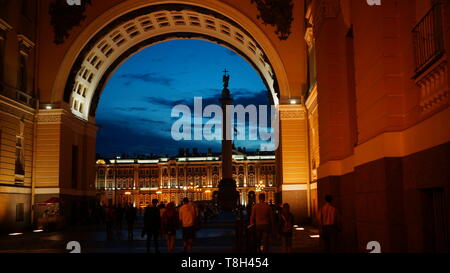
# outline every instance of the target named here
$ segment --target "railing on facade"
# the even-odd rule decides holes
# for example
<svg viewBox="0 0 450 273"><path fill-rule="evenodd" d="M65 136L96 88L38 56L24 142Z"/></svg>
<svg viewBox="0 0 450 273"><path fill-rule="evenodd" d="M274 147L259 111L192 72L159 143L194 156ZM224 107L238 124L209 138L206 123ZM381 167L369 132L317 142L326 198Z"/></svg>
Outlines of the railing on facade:
<svg viewBox="0 0 450 273"><path fill-rule="evenodd" d="M34 108L36 107L36 99L34 99L32 95L26 93L18 89L12 87L4 83L0 82L0 95L2 95L9 98L14 100L29 107Z"/></svg>
<svg viewBox="0 0 450 273"><path fill-rule="evenodd" d="M412 30L413 35L415 59L415 67L416 77L427 69L440 58L444 55L444 50L442 3L437 2Z"/></svg>

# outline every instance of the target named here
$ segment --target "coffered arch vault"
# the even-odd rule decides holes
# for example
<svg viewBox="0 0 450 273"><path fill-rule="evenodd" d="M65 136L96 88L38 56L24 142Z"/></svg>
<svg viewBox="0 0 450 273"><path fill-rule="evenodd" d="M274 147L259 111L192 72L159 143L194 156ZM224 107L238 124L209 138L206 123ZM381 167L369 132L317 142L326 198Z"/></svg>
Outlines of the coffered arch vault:
<svg viewBox="0 0 450 273"><path fill-rule="evenodd" d="M110 75L128 57L143 48L161 42L176 39L187 39L192 38L213 41L231 49L246 59L260 74L272 95L273 103L278 105L279 95L279 90L277 78L270 59L262 45L254 38L250 32L235 21L220 13L203 7L185 4L159 4L137 8L116 18L94 34L79 52L67 78L64 90L64 101L68 103L73 114L84 120L88 120L90 116L95 116L95 112L101 92ZM266 48L271 43L266 43Z"/></svg>

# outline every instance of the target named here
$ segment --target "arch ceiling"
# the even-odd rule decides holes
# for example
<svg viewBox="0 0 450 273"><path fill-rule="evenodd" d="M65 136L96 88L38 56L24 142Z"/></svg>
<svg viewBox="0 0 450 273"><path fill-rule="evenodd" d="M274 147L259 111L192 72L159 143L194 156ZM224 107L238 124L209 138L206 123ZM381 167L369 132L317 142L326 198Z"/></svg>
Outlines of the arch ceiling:
<svg viewBox="0 0 450 273"><path fill-rule="evenodd" d="M88 120L89 115L94 116L101 91L112 72L128 57L143 48L159 42L176 39L182 39L193 38L212 41L224 45L239 54L252 64L262 77L271 93L274 104L278 104L278 84L271 64L265 53L255 39L240 25L223 15L205 8L182 4L161 4L138 9L123 15L110 23L95 35L84 47L72 68L64 92L64 100L69 103L72 113L81 119Z"/></svg>

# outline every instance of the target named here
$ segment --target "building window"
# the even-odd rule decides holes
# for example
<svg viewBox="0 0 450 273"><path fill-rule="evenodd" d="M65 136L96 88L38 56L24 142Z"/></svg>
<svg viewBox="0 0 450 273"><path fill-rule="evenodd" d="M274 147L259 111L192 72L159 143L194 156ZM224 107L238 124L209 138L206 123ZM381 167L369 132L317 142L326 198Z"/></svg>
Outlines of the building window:
<svg viewBox="0 0 450 273"><path fill-rule="evenodd" d="M433 6L429 11L419 22L413 29L414 48L416 69L415 68L416 76L420 74L430 67L434 62L441 58L445 51L444 48L444 36L442 3L439 1L432 1Z"/></svg>
<svg viewBox="0 0 450 273"><path fill-rule="evenodd" d="M239 175L239 186L242 187L244 186L244 176L243 175Z"/></svg>
<svg viewBox="0 0 450 273"><path fill-rule="evenodd" d="M27 61L27 57L25 55L21 54L20 55L19 65L18 80L18 89L24 92L27 92L27 69L26 65Z"/></svg>
<svg viewBox="0 0 450 273"><path fill-rule="evenodd" d="M24 122L20 120L19 125L19 133L16 137L16 151L15 168L16 182L23 182L23 178L25 174L24 161Z"/></svg>
<svg viewBox="0 0 450 273"><path fill-rule="evenodd" d="M25 220L24 207L24 203L19 203L17 204L16 205L16 222L23 222Z"/></svg>
<svg viewBox="0 0 450 273"><path fill-rule="evenodd" d="M250 175L248 178L248 186L253 187L255 186L255 177L254 175Z"/></svg>
<svg viewBox="0 0 450 273"><path fill-rule="evenodd" d="M29 19L30 1L28 0L22 0L21 3L21 11L22 15L28 19Z"/></svg>

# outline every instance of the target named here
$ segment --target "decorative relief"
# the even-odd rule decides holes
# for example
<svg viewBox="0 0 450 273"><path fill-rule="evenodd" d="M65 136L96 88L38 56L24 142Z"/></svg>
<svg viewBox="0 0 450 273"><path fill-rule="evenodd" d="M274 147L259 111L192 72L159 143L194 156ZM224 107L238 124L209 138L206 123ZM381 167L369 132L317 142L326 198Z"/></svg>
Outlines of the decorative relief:
<svg viewBox="0 0 450 273"><path fill-rule="evenodd" d="M258 19L261 19L266 25L268 24L277 28L276 33L280 40L286 40L291 33L291 27L293 19L293 5L292 0L251 0L252 3L256 2L259 12Z"/></svg>
<svg viewBox="0 0 450 273"><path fill-rule="evenodd" d="M68 39L70 30L79 25L86 17L85 12L88 5L91 5L91 0L83 0L80 5L68 5L66 0L54 0L49 7L49 13L51 17L51 22L50 22L53 27L54 33L54 44L62 44L67 37Z"/></svg>
<svg viewBox="0 0 450 273"><path fill-rule="evenodd" d="M314 33L317 33L319 31L323 21L323 19L333 18L337 17L340 11L340 1L338 0L316 0L313 2L311 18L309 18L309 22L313 25L314 29Z"/></svg>
<svg viewBox="0 0 450 273"><path fill-rule="evenodd" d="M62 116L59 114L52 115L44 114L46 115L39 114L37 117L38 124L39 123L61 123L62 119Z"/></svg>
<svg viewBox="0 0 450 273"><path fill-rule="evenodd" d="M320 0L320 6L319 4L320 14L321 18L335 18L338 16L340 9L340 1L338 0Z"/></svg>
<svg viewBox="0 0 450 273"><path fill-rule="evenodd" d="M304 120L306 117L306 111L303 106L297 105L280 105L280 120Z"/></svg>
<svg viewBox="0 0 450 273"><path fill-rule="evenodd" d="M426 113L434 110L440 107L440 106L448 104L449 100L448 77L448 70L447 61L444 61L428 74L418 81L417 80L417 84L420 88L420 108L421 112Z"/></svg>

